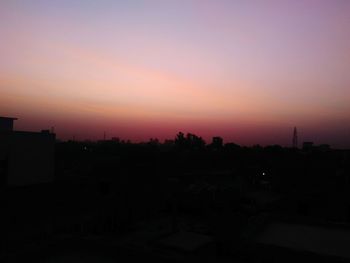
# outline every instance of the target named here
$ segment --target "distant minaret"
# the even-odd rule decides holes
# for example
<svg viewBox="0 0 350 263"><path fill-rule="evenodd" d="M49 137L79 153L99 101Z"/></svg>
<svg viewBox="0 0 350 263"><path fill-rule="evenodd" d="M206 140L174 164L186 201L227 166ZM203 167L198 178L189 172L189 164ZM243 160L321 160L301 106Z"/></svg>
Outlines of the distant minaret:
<svg viewBox="0 0 350 263"><path fill-rule="evenodd" d="M293 148L298 148L298 140L297 129L298 128L294 127L293 138L293 143L292 141L293 145Z"/></svg>

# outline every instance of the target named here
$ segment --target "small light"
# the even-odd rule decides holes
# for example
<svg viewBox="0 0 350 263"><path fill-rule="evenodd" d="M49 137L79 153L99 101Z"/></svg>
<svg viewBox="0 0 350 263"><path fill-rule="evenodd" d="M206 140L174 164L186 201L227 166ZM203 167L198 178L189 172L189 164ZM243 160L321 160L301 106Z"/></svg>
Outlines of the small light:
<svg viewBox="0 0 350 263"><path fill-rule="evenodd" d="M264 177L265 173L265 172L263 172L262 174Z"/></svg>

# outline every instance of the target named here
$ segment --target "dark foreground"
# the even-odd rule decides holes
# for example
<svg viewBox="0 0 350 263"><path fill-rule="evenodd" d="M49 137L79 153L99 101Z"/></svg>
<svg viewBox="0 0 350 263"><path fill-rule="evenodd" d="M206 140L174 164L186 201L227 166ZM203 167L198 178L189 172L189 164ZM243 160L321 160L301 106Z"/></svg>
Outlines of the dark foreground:
<svg viewBox="0 0 350 263"><path fill-rule="evenodd" d="M54 175L48 182L16 184L8 178L1 188L1 200L5 208L2 214L1 231L2 235L1 262L122 262L150 260L156 262L350 262L350 188L349 150L331 150L328 146L306 146L302 150L277 146L243 148L235 144L224 144L218 137L208 146L198 136L181 137L180 133L175 141L168 141L162 144L155 140L141 144L133 144L117 140L97 142L55 142L53 155ZM45 158L40 158L34 164L19 171L26 177L35 178ZM11 175L7 162L2 162L2 175ZM36 153L28 152L31 156Z"/></svg>

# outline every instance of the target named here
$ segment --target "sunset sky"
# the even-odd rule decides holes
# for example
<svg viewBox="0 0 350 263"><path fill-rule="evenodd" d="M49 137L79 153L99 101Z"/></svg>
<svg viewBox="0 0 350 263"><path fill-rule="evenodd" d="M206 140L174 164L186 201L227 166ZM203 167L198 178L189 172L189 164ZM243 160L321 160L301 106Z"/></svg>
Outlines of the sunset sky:
<svg viewBox="0 0 350 263"><path fill-rule="evenodd" d="M191 132L204 137L209 142L210 137L220 135L228 142L232 141L244 145L263 144L274 144L291 145L294 125L298 128L300 142L328 143L339 148L350 147L350 1L343 0L275 1L191 0L107 1L101 0L91 1L85 0L35 1L0 0L0 116L18 117L15 129L34 131L54 127L59 139L102 139L104 131L110 137L117 137L139 141L155 137L160 139L173 138L178 131Z"/></svg>

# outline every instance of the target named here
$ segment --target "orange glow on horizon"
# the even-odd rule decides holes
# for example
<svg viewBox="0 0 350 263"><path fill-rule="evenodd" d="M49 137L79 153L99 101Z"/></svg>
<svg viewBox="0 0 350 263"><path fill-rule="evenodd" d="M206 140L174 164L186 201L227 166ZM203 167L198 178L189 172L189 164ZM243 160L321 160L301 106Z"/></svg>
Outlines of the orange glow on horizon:
<svg viewBox="0 0 350 263"><path fill-rule="evenodd" d="M208 138L218 135L243 143L290 143L290 129L296 126L307 131L305 136L317 135L320 139L350 146L349 138L343 134L350 132L350 80L348 70L350 63L349 49L350 37L348 18L349 5L344 3L321 3L316 7L308 3L298 4L294 2L255 4L208 1L192 1L186 6L179 3L163 3L150 8L130 3L113 3L101 5L98 13L89 3L80 3L77 10L69 1L57 4L35 3L31 5L9 2L0 4L0 14L5 22L0 27L0 33L5 40L0 45L0 115L18 116L17 128L33 130L55 125L59 138L71 138L72 134L81 134L81 138L98 138L103 130L112 135L138 140L146 140L150 137L171 138L180 130L197 133Z"/></svg>

